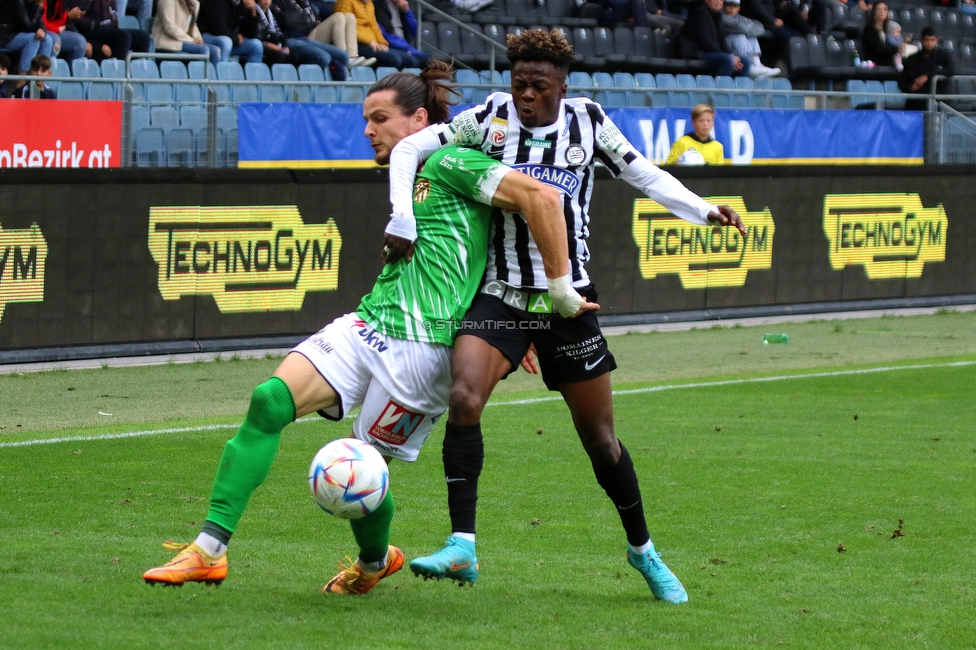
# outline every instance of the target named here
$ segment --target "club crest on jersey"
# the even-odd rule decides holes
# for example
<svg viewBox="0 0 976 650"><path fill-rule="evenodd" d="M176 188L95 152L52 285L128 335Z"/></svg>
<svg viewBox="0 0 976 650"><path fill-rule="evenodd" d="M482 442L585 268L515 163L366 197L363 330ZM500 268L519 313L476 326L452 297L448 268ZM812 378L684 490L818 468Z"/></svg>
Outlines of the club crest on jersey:
<svg viewBox="0 0 976 650"><path fill-rule="evenodd" d="M390 400L380 416L372 425L369 430L369 435L381 441L394 445L403 445L412 433L417 430L424 417L422 413L413 412Z"/></svg>
<svg viewBox="0 0 976 650"><path fill-rule="evenodd" d="M567 148L566 155L567 163L574 165L582 164L586 158L586 153L582 146L577 144L573 144Z"/></svg>
<svg viewBox="0 0 976 650"><path fill-rule="evenodd" d="M507 139L508 133L508 121L495 117L493 117L489 129L488 140L491 145L497 147L503 146Z"/></svg>
<svg viewBox="0 0 976 650"><path fill-rule="evenodd" d="M370 327L362 320L356 318L351 327L356 330L358 335L363 339L364 343L375 349L379 352L385 352L389 347L384 336L375 329Z"/></svg>
<svg viewBox="0 0 976 650"><path fill-rule="evenodd" d="M424 203L430 192L430 183L428 179L424 178L420 178L415 182L413 200L416 203Z"/></svg>
<svg viewBox="0 0 976 650"><path fill-rule="evenodd" d="M567 195L574 196L581 183L580 179L574 174L564 169L549 165L535 164L517 164L512 167L546 184L554 187L566 193Z"/></svg>

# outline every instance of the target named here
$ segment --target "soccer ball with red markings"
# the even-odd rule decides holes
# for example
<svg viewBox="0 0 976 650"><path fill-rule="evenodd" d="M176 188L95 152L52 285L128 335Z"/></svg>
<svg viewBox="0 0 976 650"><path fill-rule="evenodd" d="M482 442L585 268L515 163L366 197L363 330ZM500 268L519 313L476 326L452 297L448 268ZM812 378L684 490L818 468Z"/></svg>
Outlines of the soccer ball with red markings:
<svg viewBox="0 0 976 650"><path fill-rule="evenodd" d="M309 472L309 483L314 500L325 512L343 519L358 519L374 511L384 501L389 485L389 474L386 462L380 453L371 445L354 438L334 440L322 448L313 459Z"/></svg>

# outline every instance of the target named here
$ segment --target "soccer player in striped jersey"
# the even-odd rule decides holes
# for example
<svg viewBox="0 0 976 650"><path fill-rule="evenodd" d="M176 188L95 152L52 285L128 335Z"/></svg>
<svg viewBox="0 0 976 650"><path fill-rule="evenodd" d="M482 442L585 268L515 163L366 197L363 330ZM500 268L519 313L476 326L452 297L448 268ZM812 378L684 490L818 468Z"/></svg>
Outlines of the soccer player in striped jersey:
<svg viewBox="0 0 976 650"><path fill-rule="evenodd" d="M146 583L182 586L185 582L221 583L227 572L226 548L250 497L269 473L283 428L298 417L316 412L335 420L351 409L363 406L352 427L354 436L372 444L387 458L414 461L433 424L446 410L450 384L450 349L458 323L472 302L485 268L488 226L493 206L524 212L544 253L546 272L556 278L568 272L567 234L557 191L488 157L476 149L450 146L431 159L418 176L412 209L416 216L416 237L410 258L385 265L373 288L354 312L338 318L289 353L270 379L254 389L245 422L224 449L211 492L209 511L201 532L192 544L167 543L166 548L180 552L171 562L144 573ZM372 86L364 103L365 132L374 150L376 163L387 164L392 147L402 138L449 116L451 68L443 62L432 61L420 76L407 73L389 75ZM403 553L389 542L394 503L390 492L379 507L367 516L350 522L360 550L356 561L345 567L322 589L329 594L363 594L403 566ZM557 309L568 317L597 308L575 292L558 301Z"/></svg>
<svg viewBox="0 0 976 650"><path fill-rule="evenodd" d="M409 193L417 163L444 146L472 146L560 190L569 238L570 272L559 278L545 277L538 248L522 215L498 212L493 220L485 281L455 342L449 410L443 453L453 533L442 550L409 563L416 575L465 581L476 580L475 519L478 480L483 464L484 450L480 421L482 411L497 382L516 369L528 350L534 346L547 388L562 393L597 479L617 509L628 539L628 562L642 574L656 598L675 603L687 602L686 590L657 554L648 532L636 473L628 451L615 436L609 371L617 367L592 311L572 320L539 313L530 306L542 304L546 295L555 299L575 290L596 303L596 293L583 265L590 258L586 243L595 162L602 162L614 176L626 180L678 216L697 224L716 223L746 232L739 216L728 206L712 206L651 163L628 142L598 104L587 98L565 99L566 78L573 51L559 30L532 29L508 38L507 55L512 65L511 92L490 94L485 104L460 113L450 124L434 125L400 142L391 156L391 196L394 212L384 238L394 260L410 246L413 230ZM500 330L478 326L490 320L544 321L551 326Z"/></svg>

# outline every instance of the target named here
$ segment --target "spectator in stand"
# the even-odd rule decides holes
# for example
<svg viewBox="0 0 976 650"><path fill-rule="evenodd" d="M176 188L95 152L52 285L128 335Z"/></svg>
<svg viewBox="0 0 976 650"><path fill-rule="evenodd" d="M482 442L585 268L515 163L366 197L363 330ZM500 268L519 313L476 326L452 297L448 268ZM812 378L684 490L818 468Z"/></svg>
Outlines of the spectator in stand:
<svg viewBox="0 0 976 650"><path fill-rule="evenodd" d="M691 6L688 16L679 38L679 50L682 57L689 60L700 59L706 62L710 74L722 76L750 75L750 62L731 53L726 42L722 18L723 0L701 0Z"/></svg>
<svg viewBox="0 0 976 650"><path fill-rule="evenodd" d="M757 21L745 17L740 14L740 0L724 0L723 8L722 25L725 32L725 41L730 51L741 58L750 62L749 74L754 78L773 77L781 73L780 68L771 68L762 64L760 55L761 51L757 37L762 35L765 31L763 25Z"/></svg>
<svg viewBox="0 0 976 650"><path fill-rule="evenodd" d="M684 24L684 20L680 14L676 14L669 11L668 6L665 0L646 0L646 5L648 16L648 26L656 30L661 30L668 33L679 33Z"/></svg>
<svg viewBox="0 0 976 650"><path fill-rule="evenodd" d="M335 11L354 14L357 22L357 31L358 51L359 55L368 58L376 58L378 66L396 67L398 69L403 69L405 57L412 67L413 57L402 56L409 53L401 50L391 49L389 43L383 34L376 18L375 7L372 0L336 0Z"/></svg>
<svg viewBox="0 0 976 650"><path fill-rule="evenodd" d="M904 59L904 67L900 75L899 87L903 93L924 94L929 94L933 93L932 82L934 76L947 77L954 75L954 67L950 54L939 47L938 37L933 27L927 26L921 32L920 51ZM927 106L927 99L909 99L906 103L905 110L925 110ZM938 92L946 92L941 84L934 90ZM945 84L947 80L942 78L941 83Z"/></svg>
<svg viewBox="0 0 976 650"><path fill-rule="evenodd" d="M38 55L33 58L27 74L31 76L40 77L35 83L37 87L37 98L44 99L56 99L54 92L45 86L43 78L52 76L52 72L51 68L52 64L51 59L45 55ZM31 99L31 82L22 81L18 83L18 88L13 97Z"/></svg>
<svg viewBox="0 0 976 650"><path fill-rule="evenodd" d="M350 63L349 55L343 50L333 45L309 38L309 34L318 26L319 22L308 0L273 0L272 7L276 21L287 38L286 43L293 58L301 63L314 63L330 70L333 80L344 81L347 77L347 68Z"/></svg>
<svg viewBox="0 0 976 650"><path fill-rule="evenodd" d="M722 144L710 136L713 129L715 113L713 107L707 104L699 104L692 109L692 130L677 140L675 142L665 164L700 165L719 165L724 164L724 148Z"/></svg>
<svg viewBox="0 0 976 650"><path fill-rule="evenodd" d="M45 29L55 40L53 49L59 58L69 61L86 56L87 49L89 45L83 36L77 32L67 28L68 19L76 19L82 16L84 12L78 6L66 11L64 0L44 0L44 16L43 20Z"/></svg>
<svg viewBox="0 0 976 650"><path fill-rule="evenodd" d="M158 0L156 17L153 23L152 35L156 43L156 49L160 52L179 52L191 54L207 54L214 67L222 60L218 46L205 43L197 25L199 6L198 0Z"/></svg>
<svg viewBox="0 0 976 650"><path fill-rule="evenodd" d="M645 0L599 0L603 10L600 23L607 26L627 25L648 27L648 12Z"/></svg>
<svg viewBox="0 0 976 650"><path fill-rule="evenodd" d="M9 72L11 65L10 59L4 53L0 52L0 99L7 98L9 97L8 84L11 83L6 80L2 78L9 74Z"/></svg>
<svg viewBox="0 0 976 650"><path fill-rule="evenodd" d="M252 62L261 63L263 55L263 47L261 41L253 37L245 37L245 33L253 35L256 31L257 14L254 0L201 0L198 18L198 26L205 43L217 46L220 51L221 61L228 62L232 55L237 56L242 64Z"/></svg>
<svg viewBox="0 0 976 650"><path fill-rule="evenodd" d="M402 60L403 68L424 68L429 59L429 55L418 49L411 46L409 40L415 38L417 31L418 21L410 8L407 0L374 0L376 18L384 36L387 40L391 49L400 53Z"/></svg>
<svg viewBox="0 0 976 650"><path fill-rule="evenodd" d="M976 0L962 0L960 4L960 9L962 13L969 14L976 14Z"/></svg>
<svg viewBox="0 0 976 650"><path fill-rule="evenodd" d="M871 61L880 66L897 67L900 71L902 67L901 48L889 42L887 34L890 20L888 6L884 1L878 0L872 7L866 21L861 40L861 50L860 54L862 61Z"/></svg>
<svg viewBox="0 0 976 650"><path fill-rule="evenodd" d="M783 18L778 15L778 6L784 0L741 0L741 15L759 21L771 35L759 38L762 52L767 58L764 63L776 65L779 60L788 60L789 41L791 37L802 33L786 25Z"/></svg>
<svg viewBox="0 0 976 650"><path fill-rule="evenodd" d="M19 64L17 70L17 74L26 74L30 68L32 60L39 54L51 56L54 50L54 36L46 31L43 24L44 7L39 0L0 0L0 46L12 52L20 52Z"/></svg>
<svg viewBox="0 0 976 650"><path fill-rule="evenodd" d="M376 63L375 59L358 56L358 43L356 33L357 25L355 16L351 13L334 12L334 2L327 3L310 0L313 8L321 21L308 35L313 40L333 45L346 52L349 58L349 67L370 66Z"/></svg>
<svg viewBox="0 0 976 650"><path fill-rule="evenodd" d="M269 65L291 61L290 51L287 45L287 39L279 26L272 10L272 0L257 0L256 7L258 19L256 37L262 42L264 62Z"/></svg>
<svg viewBox="0 0 976 650"><path fill-rule="evenodd" d="M69 11L74 8L80 8L84 13L76 19L68 18L67 29L73 29L83 35L92 47L92 58L98 61L111 57L124 59L130 51L147 52L151 43L149 33L139 29L119 29L115 0L65 0L65 8Z"/></svg>
<svg viewBox="0 0 976 650"><path fill-rule="evenodd" d="M119 17L126 15L127 11L130 9L139 22L140 26L144 26L147 19L151 17L153 13L153 0L116 0L117 10Z"/></svg>

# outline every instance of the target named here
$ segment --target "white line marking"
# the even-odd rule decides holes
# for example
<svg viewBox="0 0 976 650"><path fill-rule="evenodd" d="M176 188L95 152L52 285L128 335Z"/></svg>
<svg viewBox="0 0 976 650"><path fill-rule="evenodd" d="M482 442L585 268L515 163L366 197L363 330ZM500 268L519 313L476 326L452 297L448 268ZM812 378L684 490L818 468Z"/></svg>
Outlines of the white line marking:
<svg viewBox="0 0 976 650"><path fill-rule="evenodd" d="M771 382L795 379L805 379L870 374L895 371L975 366L976 361L959 361L936 364L921 364L811 373L791 375L780 375L765 377L665 385L613 391L613 395L626 395L659 392L670 390ZM94 436L65 437L0 443L0 448L19 447L67 442L111 440L174 433L184 433L239 428L240 424L217 424L192 427L184 427L131 432ZM500 402L489 402L486 406L512 406L557 401L562 400L561 395ZM319 422L320 418L308 416L294 422L298 423ZM345 420L351 416L347 414Z"/></svg>

